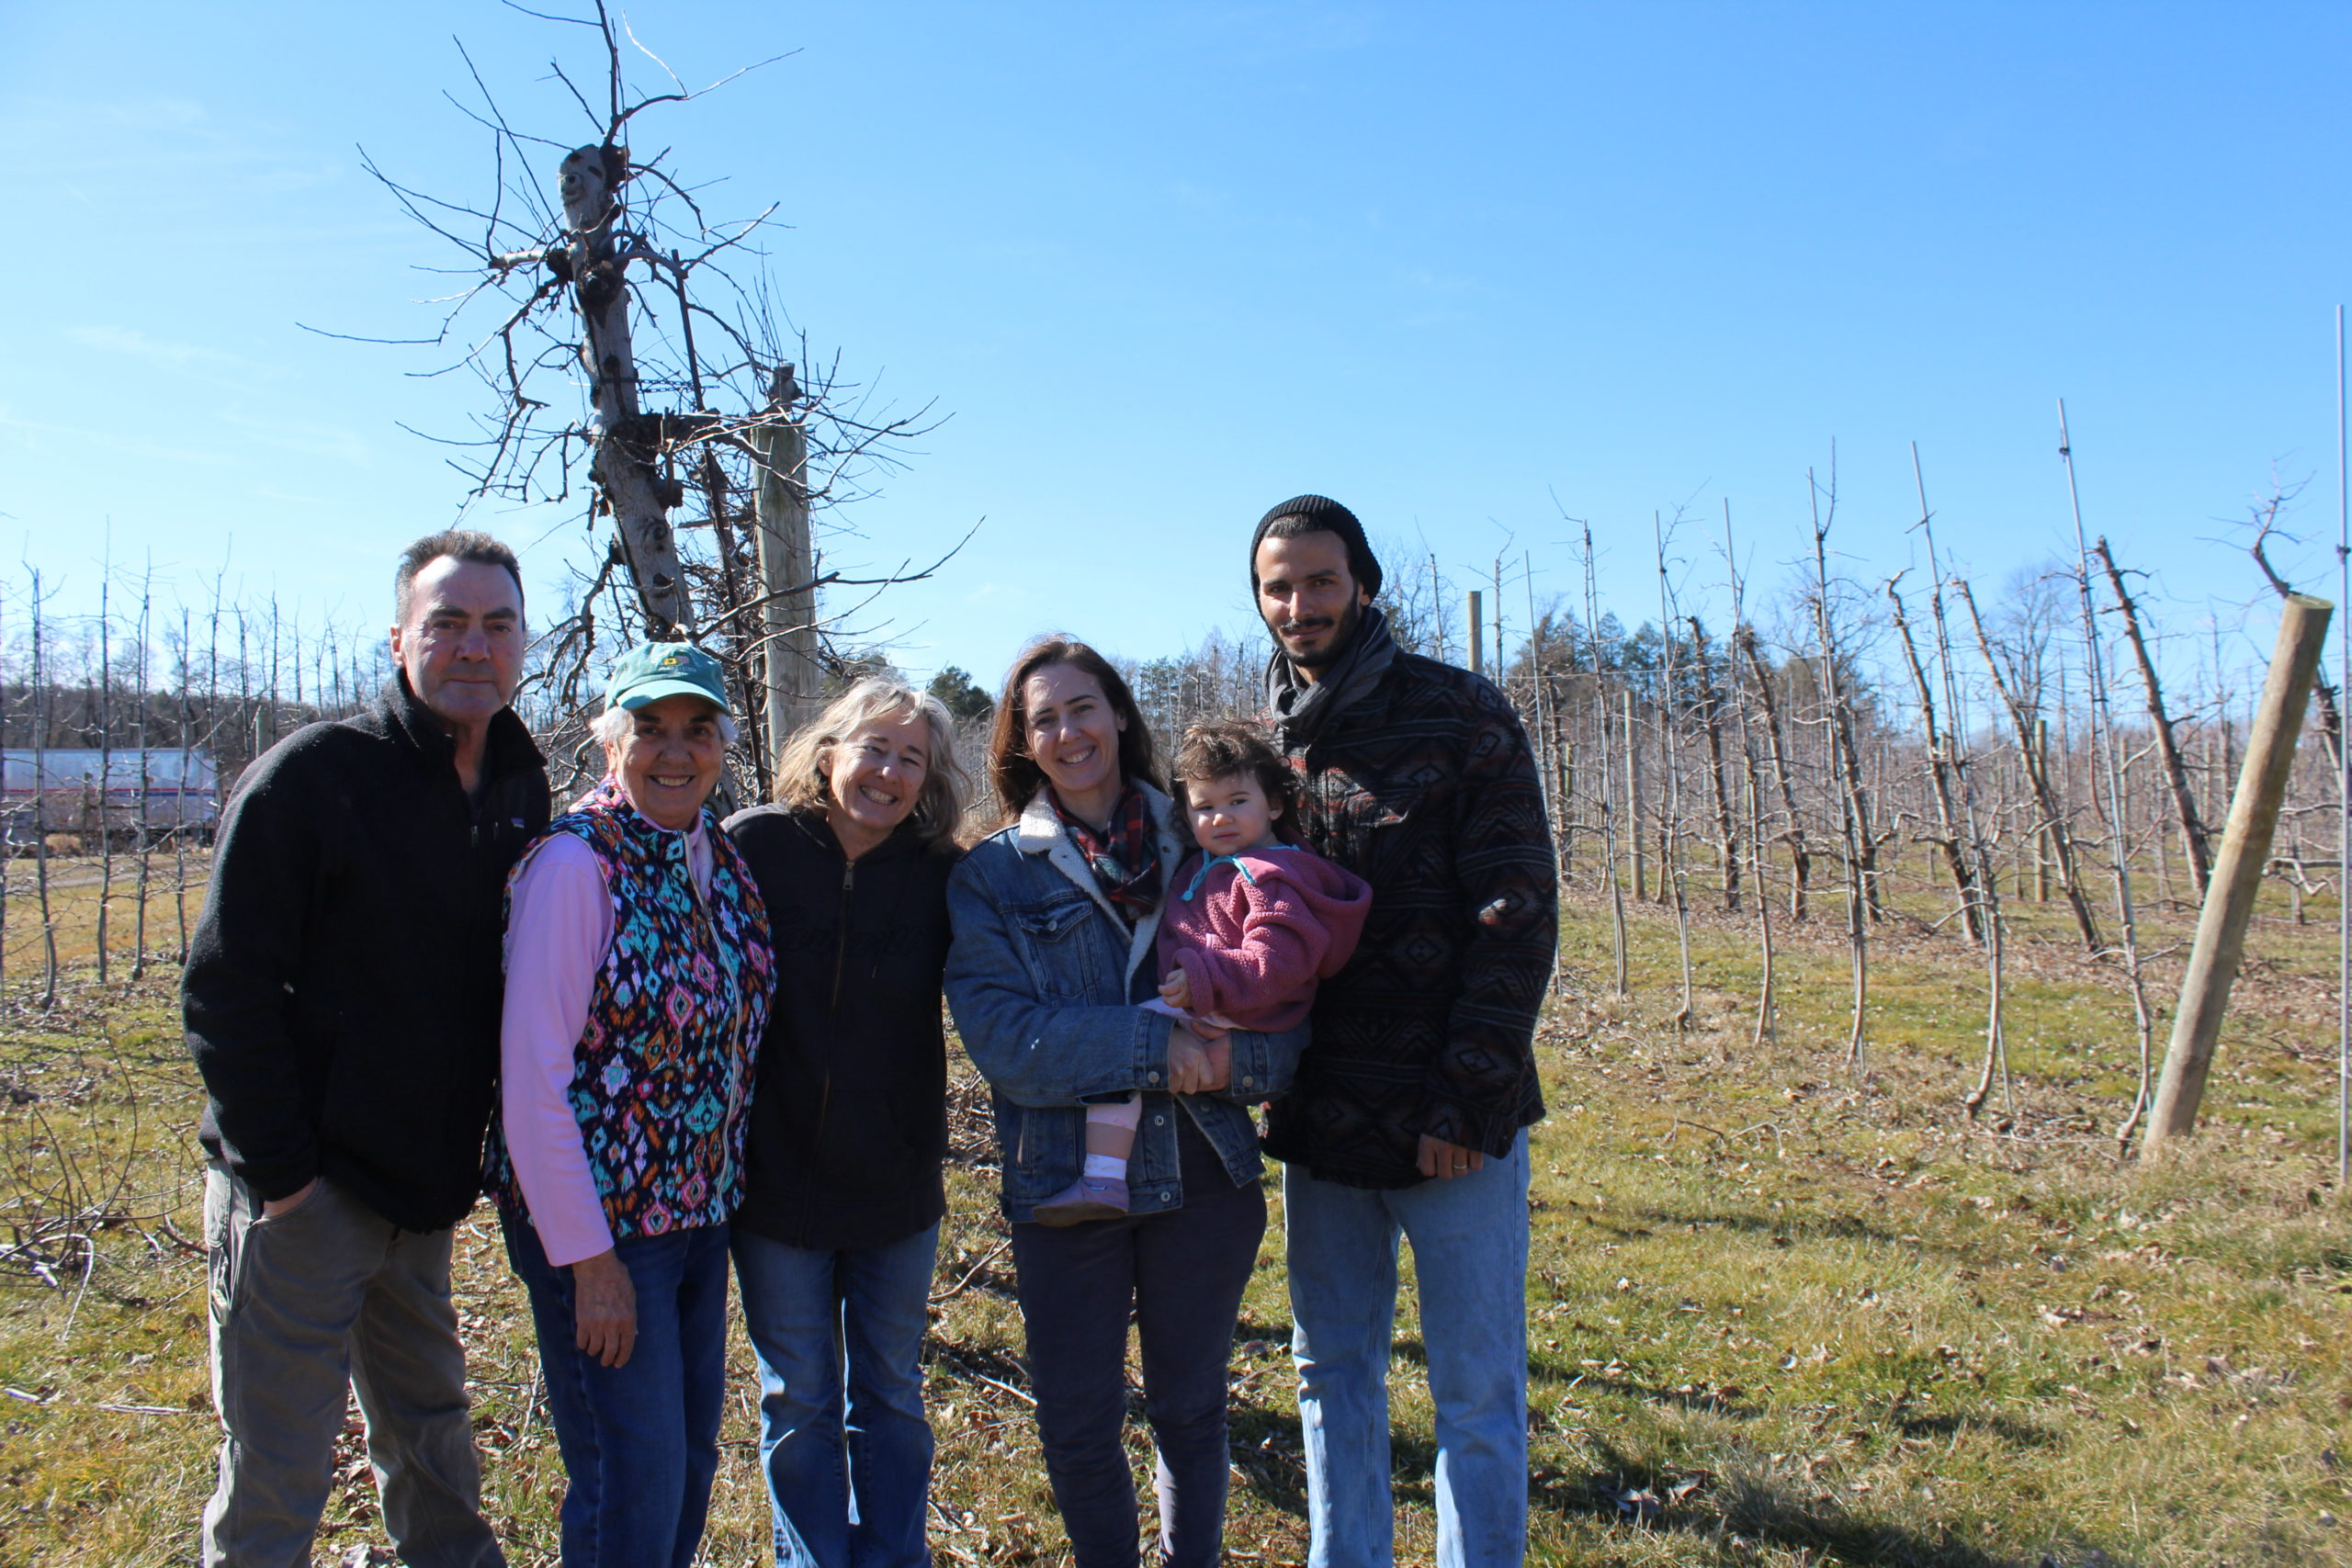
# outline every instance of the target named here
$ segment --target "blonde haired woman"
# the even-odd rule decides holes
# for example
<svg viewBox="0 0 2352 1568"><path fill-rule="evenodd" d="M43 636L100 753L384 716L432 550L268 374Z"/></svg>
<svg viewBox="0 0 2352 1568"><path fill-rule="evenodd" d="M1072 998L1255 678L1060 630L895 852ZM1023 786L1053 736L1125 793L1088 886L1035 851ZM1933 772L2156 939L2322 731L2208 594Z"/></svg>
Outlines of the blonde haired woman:
<svg viewBox="0 0 2352 1568"><path fill-rule="evenodd" d="M949 937L945 893L965 791L951 717L940 702L892 679L863 679L790 739L780 762L775 803L739 813L726 823L770 909L778 966L777 1001L758 1055L743 1203L736 1214L732 1246L749 1332L763 1374L762 1450L781 1562L797 1536L823 1568L892 1568L930 1562L923 1521L933 1441L922 1406L920 1349L944 1199L945 1076L941 996Z"/></svg>

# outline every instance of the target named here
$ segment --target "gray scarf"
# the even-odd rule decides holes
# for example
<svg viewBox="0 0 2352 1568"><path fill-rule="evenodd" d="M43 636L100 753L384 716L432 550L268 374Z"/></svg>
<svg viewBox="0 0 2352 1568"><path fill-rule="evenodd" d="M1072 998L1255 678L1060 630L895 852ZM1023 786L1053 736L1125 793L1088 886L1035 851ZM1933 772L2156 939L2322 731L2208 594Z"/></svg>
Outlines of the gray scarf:
<svg viewBox="0 0 2352 1568"><path fill-rule="evenodd" d="M1363 612L1348 646L1313 684L1303 681L1288 657L1277 646L1266 670L1266 701L1283 750L1290 754L1304 751L1336 714L1372 691L1398 652L1380 609L1368 605Z"/></svg>

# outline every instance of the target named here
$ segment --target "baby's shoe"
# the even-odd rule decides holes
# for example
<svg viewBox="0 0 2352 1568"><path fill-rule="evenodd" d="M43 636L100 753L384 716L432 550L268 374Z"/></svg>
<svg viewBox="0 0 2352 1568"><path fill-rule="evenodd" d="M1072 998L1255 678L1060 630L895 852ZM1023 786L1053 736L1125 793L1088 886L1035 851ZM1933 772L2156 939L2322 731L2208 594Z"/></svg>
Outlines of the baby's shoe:
<svg viewBox="0 0 2352 1568"><path fill-rule="evenodd" d="M1117 1178L1084 1176L1033 1210L1033 1220L1047 1226L1066 1226L1096 1220L1122 1217L1129 1213L1129 1190L1125 1180Z"/></svg>

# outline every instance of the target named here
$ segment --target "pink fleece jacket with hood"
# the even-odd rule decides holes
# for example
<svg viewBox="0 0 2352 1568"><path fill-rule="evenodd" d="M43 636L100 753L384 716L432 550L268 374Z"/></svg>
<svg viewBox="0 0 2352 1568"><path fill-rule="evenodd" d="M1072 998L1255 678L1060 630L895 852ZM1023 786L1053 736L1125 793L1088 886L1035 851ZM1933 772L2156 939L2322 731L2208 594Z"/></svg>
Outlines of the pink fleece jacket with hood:
<svg viewBox="0 0 2352 1568"><path fill-rule="evenodd" d="M1215 860L1202 876L1203 856L1189 855L1170 884L1157 940L1157 956L1163 979L1181 958L1189 980L1191 1014L1216 1015L1251 1032L1280 1032L1306 1021L1318 982L1335 976L1353 953L1368 911L1372 891L1364 881L1308 849L1279 844Z"/></svg>

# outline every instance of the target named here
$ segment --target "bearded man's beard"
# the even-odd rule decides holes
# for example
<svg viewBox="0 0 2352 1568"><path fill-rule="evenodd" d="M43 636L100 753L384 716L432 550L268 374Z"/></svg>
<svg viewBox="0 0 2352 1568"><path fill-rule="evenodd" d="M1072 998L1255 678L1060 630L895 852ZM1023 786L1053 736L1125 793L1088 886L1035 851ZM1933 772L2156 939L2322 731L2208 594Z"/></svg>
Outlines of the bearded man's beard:
<svg viewBox="0 0 2352 1568"><path fill-rule="evenodd" d="M1334 628L1321 647L1312 653L1303 654L1291 653L1285 646L1284 652L1294 665L1309 670L1327 668L1341 657L1351 643L1361 620L1363 606L1360 598L1350 596L1337 620ZM1279 644L1282 635L1277 629L1276 636Z"/></svg>

